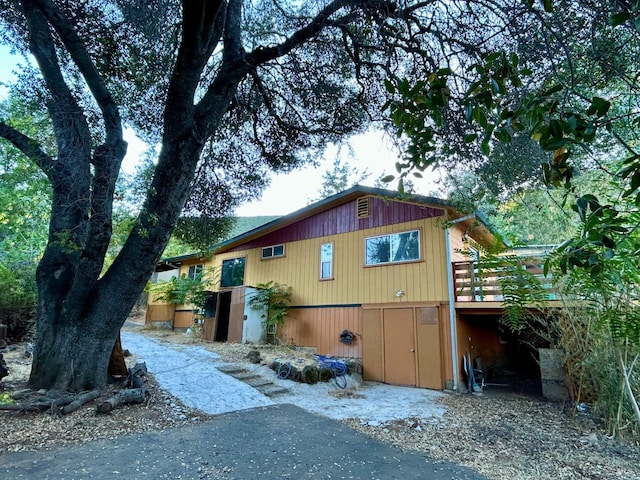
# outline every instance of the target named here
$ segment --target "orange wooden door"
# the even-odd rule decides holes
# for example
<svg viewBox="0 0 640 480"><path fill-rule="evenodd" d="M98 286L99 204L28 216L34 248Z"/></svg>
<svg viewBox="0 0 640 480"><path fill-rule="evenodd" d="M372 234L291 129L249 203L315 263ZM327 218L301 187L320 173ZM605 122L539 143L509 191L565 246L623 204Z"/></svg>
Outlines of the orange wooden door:
<svg viewBox="0 0 640 480"><path fill-rule="evenodd" d="M362 345L363 379L369 381L384 382L383 357L384 346L383 346L381 309L364 309L362 312Z"/></svg>
<svg viewBox="0 0 640 480"><path fill-rule="evenodd" d="M412 308L383 309L384 360L384 382L390 384L416 386L415 338L414 333L414 320Z"/></svg>

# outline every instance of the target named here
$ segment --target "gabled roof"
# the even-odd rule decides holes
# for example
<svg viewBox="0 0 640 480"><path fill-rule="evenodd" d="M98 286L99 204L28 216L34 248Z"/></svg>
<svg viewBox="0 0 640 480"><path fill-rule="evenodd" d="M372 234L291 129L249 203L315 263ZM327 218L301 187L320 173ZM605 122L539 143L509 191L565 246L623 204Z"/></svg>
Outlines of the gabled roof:
<svg viewBox="0 0 640 480"><path fill-rule="evenodd" d="M467 228L476 230L480 238L495 242L495 235L484 216L478 213L465 216L459 212L448 202L438 198L412 194L402 194L398 192L378 188L356 185L348 189L326 198L298 210L257 227L213 246L211 250L213 254L224 252L312 216L364 196L374 196L427 206L438 207L446 211L449 220L459 219ZM198 256L198 254L190 254L164 259L162 263L171 263Z"/></svg>

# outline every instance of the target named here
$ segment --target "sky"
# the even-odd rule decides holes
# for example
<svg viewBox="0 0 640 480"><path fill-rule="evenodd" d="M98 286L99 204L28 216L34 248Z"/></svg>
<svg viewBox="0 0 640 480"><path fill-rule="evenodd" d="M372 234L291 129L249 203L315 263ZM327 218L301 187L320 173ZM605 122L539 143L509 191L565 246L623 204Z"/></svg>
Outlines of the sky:
<svg viewBox="0 0 640 480"><path fill-rule="evenodd" d="M362 171L368 171L371 175L362 184L372 186L376 179L383 175L394 173L396 161L400 158L400 153L392 146L392 141L379 131L372 131L351 138L348 143L351 148L328 146L322 158L317 166L310 166L285 174L272 175L270 185L263 193L260 200L249 202L236 209L237 216L285 215L308 205L312 199L317 199L321 185L323 172L331 171L334 160L339 156L343 162ZM11 55L9 47L0 44L0 101L8 96L6 86L16 79L13 72L24 59ZM127 154L123 163L123 171L132 172L145 151L145 144L135 136L135 131L126 128L124 135L129 145ZM425 178L414 182L416 193L431 194L436 188L437 174L426 172ZM389 188L393 188L396 184L392 182Z"/></svg>
<svg viewBox="0 0 640 480"><path fill-rule="evenodd" d="M304 207L309 204L312 199L318 199L322 181L322 175L327 171L331 171L334 160L338 157L345 163L362 171L368 171L371 175L360 183L364 185L373 186L375 181L384 174L393 174L395 170L395 163L400 159L400 154L393 148L391 140L377 130L352 137L348 142L351 148L339 149L331 144L326 150L323 158L317 167L309 167L286 174L272 175L270 186L265 190L260 200L248 203L236 210L239 216L272 215L283 215ZM431 176L427 174L421 182L415 184L418 193L427 194L435 189L436 175ZM389 189L395 188L396 182L391 182Z"/></svg>

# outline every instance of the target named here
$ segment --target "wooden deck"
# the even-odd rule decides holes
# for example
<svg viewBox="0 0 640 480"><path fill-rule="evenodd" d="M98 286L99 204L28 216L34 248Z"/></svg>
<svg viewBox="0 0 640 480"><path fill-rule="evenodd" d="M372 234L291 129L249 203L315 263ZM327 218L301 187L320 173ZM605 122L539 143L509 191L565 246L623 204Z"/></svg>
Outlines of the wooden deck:
<svg viewBox="0 0 640 480"><path fill-rule="evenodd" d="M482 304L482 308L491 309L502 309L504 299L511 295L515 295L519 291L525 290L528 284L535 280L539 281L544 291L543 295L539 295L541 301L559 304L559 296L553 287L551 278L544 276L543 269L540 261L533 261L529 259L507 262L493 261L489 263L480 263L475 261L453 262L456 308L475 308Z"/></svg>

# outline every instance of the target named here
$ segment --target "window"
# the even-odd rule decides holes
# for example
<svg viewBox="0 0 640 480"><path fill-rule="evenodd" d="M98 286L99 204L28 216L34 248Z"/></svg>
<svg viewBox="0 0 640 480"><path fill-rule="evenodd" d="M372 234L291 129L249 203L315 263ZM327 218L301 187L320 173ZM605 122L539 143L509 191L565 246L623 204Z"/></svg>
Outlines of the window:
<svg viewBox="0 0 640 480"><path fill-rule="evenodd" d="M245 258L244 257L222 261L221 287L227 287L240 286L244 284Z"/></svg>
<svg viewBox="0 0 640 480"><path fill-rule="evenodd" d="M419 230L405 232L366 238L365 241L365 265L374 265L412 261L420 260L420 249Z"/></svg>
<svg viewBox="0 0 640 480"><path fill-rule="evenodd" d="M284 256L284 244L279 244L281 245L276 245L262 248L262 253L261 255L262 259L266 259L280 257Z"/></svg>
<svg viewBox="0 0 640 480"><path fill-rule="evenodd" d="M321 245L320 260L320 279L323 280L332 279L333 277L332 267L333 253L333 243L326 243Z"/></svg>
<svg viewBox="0 0 640 480"><path fill-rule="evenodd" d="M188 271L187 277L191 280L196 280L197 278L202 276L203 268L203 264L199 264L197 265L193 265L189 266Z"/></svg>

